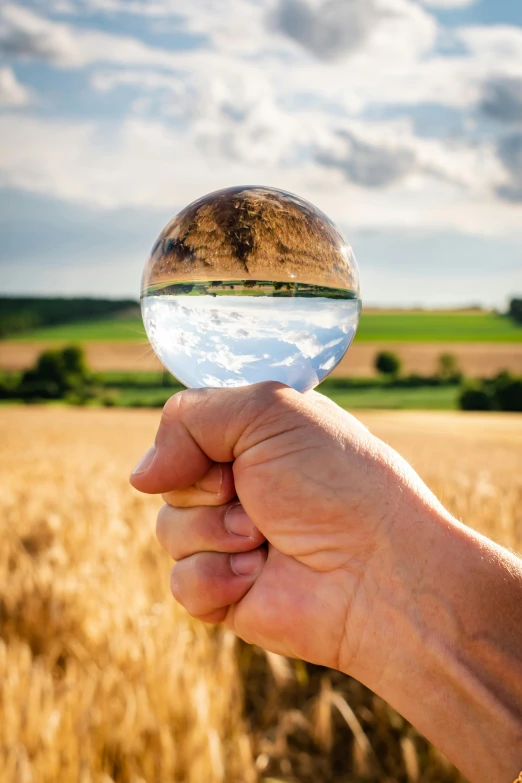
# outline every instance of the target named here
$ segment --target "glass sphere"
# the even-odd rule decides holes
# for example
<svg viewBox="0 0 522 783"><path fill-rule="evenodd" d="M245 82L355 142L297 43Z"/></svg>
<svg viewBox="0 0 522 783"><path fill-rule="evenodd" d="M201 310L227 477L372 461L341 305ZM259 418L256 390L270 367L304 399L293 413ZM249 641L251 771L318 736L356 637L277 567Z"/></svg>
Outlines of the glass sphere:
<svg viewBox="0 0 522 783"><path fill-rule="evenodd" d="M165 367L187 387L235 387L274 379L303 392L316 386L336 367L353 341L360 317L359 274L353 252L335 225L312 204L290 193L266 187L236 187L213 192L187 206L163 230L154 245L143 274L141 300L144 325L152 347Z"/></svg>

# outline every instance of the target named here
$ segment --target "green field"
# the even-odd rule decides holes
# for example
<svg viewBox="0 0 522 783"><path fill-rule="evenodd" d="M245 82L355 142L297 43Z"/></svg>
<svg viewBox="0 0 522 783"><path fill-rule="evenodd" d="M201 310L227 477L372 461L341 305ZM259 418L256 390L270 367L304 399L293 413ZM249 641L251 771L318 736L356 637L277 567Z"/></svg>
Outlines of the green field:
<svg viewBox="0 0 522 783"><path fill-rule="evenodd" d="M391 389L379 388L362 390L352 389L335 392L329 389L322 392L341 407L349 411L362 410L458 410L458 387L423 388L414 389ZM170 397L177 392L176 388L147 387L145 388L126 388L114 390L112 404L117 407L161 408ZM16 406L24 404L18 400L0 400L0 406ZM44 402L43 404L54 407L66 404L62 400ZM98 407L101 403L94 401L86 404L92 406Z"/></svg>
<svg viewBox="0 0 522 783"><path fill-rule="evenodd" d="M431 313L427 312L381 313L372 312L362 315L357 339L363 341L425 342L429 341L454 342L522 342L522 327L506 316L483 312L451 312Z"/></svg>
<svg viewBox="0 0 522 783"><path fill-rule="evenodd" d="M369 379L359 378L347 382L327 380L317 389L345 409L385 409L454 410L458 408L459 387L455 385L433 386L426 386L407 388L392 385L380 379ZM117 395L115 401L118 406L158 407L163 405L169 397L184 387L166 372L112 372L95 373L95 379L107 389L114 389Z"/></svg>
<svg viewBox="0 0 522 783"><path fill-rule="evenodd" d="M345 409L398 409L451 410L458 408L459 387L457 385L427 386L408 388L393 385L380 379L351 379L349 382L327 380L317 389ZM109 372L97 373L94 378L106 388L117 390L117 405L130 406L134 405L155 407L162 406L170 396L184 387L167 373L157 372Z"/></svg>
<svg viewBox="0 0 522 783"><path fill-rule="evenodd" d="M336 390L331 389L319 390L345 410L372 409L405 410L409 409L424 410L458 410L458 402L459 388L455 386L445 386L443 387L398 388L376 388Z"/></svg>
<svg viewBox="0 0 522 783"><path fill-rule="evenodd" d="M347 410L374 409L403 410L411 409L426 410L458 410L458 387L441 387L439 388L393 389L377 388L361 390L353 389L339 391L325 390L323 393L343 408ZM166 388L130 389L121 389L118 395L116 405L126 407L161 407L176 390Z"/></svg>
<svg viewBox="0 0 522 783"><path fill-rule="evenodd" d="M142 322L140 318L114 318L72 323L42 328L9 337L9 341L18 342L51 341L64 342L111 341L133 341L146 339Z"/></svg>
<svg viewBox="0 0 522 783"><path fill-rule="evenodd" d="M362 315L356 341L392 342L522 342L522 326L516 324L508 317L485 312L454 313L422 313L414 312L384 313L370 312ZM34 330L8 339L25 342L40 341L69 341L73 342L96 341L135 341L145 338L143 326L140 318L114 318L68 324Z"/></svg>

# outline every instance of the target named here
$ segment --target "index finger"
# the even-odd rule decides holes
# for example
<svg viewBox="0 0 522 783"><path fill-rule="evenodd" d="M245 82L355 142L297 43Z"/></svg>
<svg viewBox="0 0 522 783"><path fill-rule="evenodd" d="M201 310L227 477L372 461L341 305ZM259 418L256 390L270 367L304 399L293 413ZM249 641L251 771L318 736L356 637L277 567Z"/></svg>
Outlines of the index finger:
<svg viewBox="0 0 522 783"><path fill-rule="evenodd" d="M236 494L231 463L213 463L207 474L194 485L188 488L172 490L163 494L163 498L168 505L179 508L192 508L197 507L220 506L232 500Z"/></svg>

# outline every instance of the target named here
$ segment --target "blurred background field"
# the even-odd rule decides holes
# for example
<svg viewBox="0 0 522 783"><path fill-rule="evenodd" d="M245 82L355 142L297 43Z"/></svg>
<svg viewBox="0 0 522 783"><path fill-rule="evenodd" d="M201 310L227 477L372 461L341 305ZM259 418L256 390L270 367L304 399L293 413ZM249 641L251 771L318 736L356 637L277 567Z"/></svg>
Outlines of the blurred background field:
<svg viewBox="0 0 522 783"><path fill-rule="evenodd" d="M159 499L141 496L127 485L126 475L155 435L158 412L37 407L0 410L0 425L4 454L0 500L0 525L3 544L0 553L0 779L6 783L111 783L177 783L244 783L273 780L300 783L355 783L363 780L378 783L455 783L462 780L448 762L383 701L356 682L335 672L271 655L239 643L227 631L209 629L191 619L171 600L168 587L169 561L152 535ZM366 426L405 455L454 514L506 546L522 551L522 476L520 469L522 422L521 415L408 412L369 412L361 415Z"/></svg>
<svg viewBox="0 0 522 783"><path fill-rule="evenodd" d="M521 299L513 299L505 313L473 308L465 310L364 310L355 343L320 390L342 406L354 409L410 409L441 410L470 409L522 411L522 346ZM29 299L3 298L4 309L0 321L0 399L5 402L59 400L74 404L128 407L160 407L181 385L162 368L145 337L138 304L132 300L62 299ZM49 366L36 384L34 370L45 357L72 345L81 352L80 366L73 373L75 381L53 390L57 380ZM379 365L383 354L392 364Z"/></svg>

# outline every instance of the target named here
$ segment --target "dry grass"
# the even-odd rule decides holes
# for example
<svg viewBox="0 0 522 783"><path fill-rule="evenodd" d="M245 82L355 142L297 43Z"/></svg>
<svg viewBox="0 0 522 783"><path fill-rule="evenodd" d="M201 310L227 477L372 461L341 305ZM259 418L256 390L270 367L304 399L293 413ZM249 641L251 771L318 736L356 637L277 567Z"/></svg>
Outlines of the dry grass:
<svg viewBox="0 0 522 783"><path fill-rule="evenodd" d="M228 632L210 630L191 620L171 601L168 590L169 563L152 536L157 499L138 496L125 481L133 462L150 443L157 425L157 412L3 408L0 421L4 454L0 495L2 546L0 553L0 780L4 783L219 783L248 783L262 778L320 783L368 780L383 783L454 783L461 779L448 763L393 710L358 683L337 673L271 656L236 642ZM369 427L408 457L452 511L507 546L522 550L522 477L520 472L522 418L455 414L377 413L362 416Z"/></svg>
<svg viewBox="0 0 522 783"><path fill-rule="evenodd" d="M382 350L393 351L402 358L405 373L433 374L436 370L440 354L449 353L454 355L464 373L471 377L490 377L506 369L522 375L522 343L464 343L450 342L402 343L356 342L333 374L339 377L371 376L375 374L374 362L376 354ZM127 372L163 369L147 341L133 342L87 342L81 342L85 349L88 366L93 370L100 372L114 370ZM39 354L48 347L56 347L56 343L42 341L31 343L0 341L0 369L13 371L25 369L33 365Z"/></svg>

